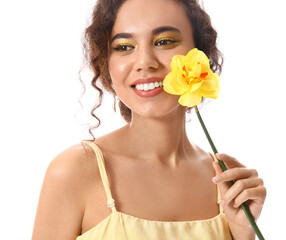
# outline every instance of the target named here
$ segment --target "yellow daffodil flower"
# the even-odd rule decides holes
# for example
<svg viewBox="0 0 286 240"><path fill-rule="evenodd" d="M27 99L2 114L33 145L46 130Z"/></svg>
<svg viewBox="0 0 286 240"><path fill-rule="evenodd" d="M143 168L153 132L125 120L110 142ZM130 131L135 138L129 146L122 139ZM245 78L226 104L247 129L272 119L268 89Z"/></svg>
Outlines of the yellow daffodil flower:
<svg viewBox="0 0 286 240"><path fill-rule="evenodd" d="M217 96L220 90L219 83L220 82L218 74L214 73L210 68L209 60L205 53L201 51L194 47L186 56L180 55L176 55L173 57L170 65L172 70L170 73L168 73L163 82L163 89L168 93L175 95L181 95L178 102L183 106L192 107L198 105L202 101L202 97L209 98L217 99Z"/></svg>

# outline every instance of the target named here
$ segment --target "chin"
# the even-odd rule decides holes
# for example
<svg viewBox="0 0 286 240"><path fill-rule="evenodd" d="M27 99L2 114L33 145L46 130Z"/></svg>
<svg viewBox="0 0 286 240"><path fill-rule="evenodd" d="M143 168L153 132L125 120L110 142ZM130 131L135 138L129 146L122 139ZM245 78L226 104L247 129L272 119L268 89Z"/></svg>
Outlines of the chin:
<svg viewBox="0 0 286 240"><path fill-rule="evenodd" d="M156 120L162 119L166 119L166 117L180 117L181 115L184 116L185 110L186 109L177 102L176 104L166 106L168 105L166 104L165 106L161 104L161 106L145 108L145 109L139 108L141 109L137 109L134 111L132 111L132 119L135 118L139 117L144 118L148 118Z"/></svg>

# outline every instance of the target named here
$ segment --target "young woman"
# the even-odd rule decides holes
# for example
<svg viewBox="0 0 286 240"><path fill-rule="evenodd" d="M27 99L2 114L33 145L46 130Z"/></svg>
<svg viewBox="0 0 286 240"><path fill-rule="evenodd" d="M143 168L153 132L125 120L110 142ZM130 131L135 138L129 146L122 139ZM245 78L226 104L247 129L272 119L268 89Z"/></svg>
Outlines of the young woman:
<svg viewBox="0 0 286 240"><path fill-rule="evenodd" d="M63 151L52 161L47 170L39 201L32 240L41 240L49 239L58 240L70 239L85 240L97 240L101 239L118 240L130 239L134 240L185 239L228 239L255 239L254 233L240 205L245 201L255 219L259 218L266 195L266 190L256 170L248 169L233 157L223 154L217 156L227 164L228 170L223 173L211 155L200 148L188 139L185 127L185 116L188 109L178 104L178 96L168 94L162 90L162 81L170 70L170 63L173 56L177 54L186 55L194 46L205 52L210 59L212 71L221 72L220 55L216 45L216 31L212 28L209 16L202 10L196 0L98 0L94 11L91 25L86 30L86 54L94 74L92 84L100 93L100 98L103 93L97 82L100 82L105 91L113 93L119 100L120 111L127 124L123 127L104 136L77 144ZM232 188L228 184L228 180L236 180ZM140 83L146 88L140 90L136 89Z"/></svg>

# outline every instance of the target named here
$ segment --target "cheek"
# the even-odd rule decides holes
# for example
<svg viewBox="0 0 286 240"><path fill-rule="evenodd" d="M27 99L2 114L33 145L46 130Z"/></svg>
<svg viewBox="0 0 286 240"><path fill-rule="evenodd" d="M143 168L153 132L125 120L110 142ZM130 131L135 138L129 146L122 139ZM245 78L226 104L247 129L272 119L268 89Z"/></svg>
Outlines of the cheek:
<svg viewBox="0 0 286 240"><path fill-rule="evenodd" d="M175 54L169 54L167 55L161 57L161 58L164 65L164 66L166 73L169 73L171 71L171 67L170 64L172 60L172 59Z"/></svg>
<svg viewBox="0 0 286 240"><path fill-rule="evenodd" d="M112 81L116 84L116 82L122 82L128 75L131 69L131 63L126 59L123 60L122 57L116 56L111 56L109 60L109 70Z"/></svg>

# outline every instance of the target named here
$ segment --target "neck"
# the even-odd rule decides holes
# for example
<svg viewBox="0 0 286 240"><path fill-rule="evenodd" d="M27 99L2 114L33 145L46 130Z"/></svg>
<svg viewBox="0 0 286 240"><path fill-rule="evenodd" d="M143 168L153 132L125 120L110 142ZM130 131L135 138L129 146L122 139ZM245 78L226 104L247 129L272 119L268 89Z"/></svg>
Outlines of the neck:
<svg viewBox="0 0 286 240"><path fill-rule="evenodd" d="M132 122L126 126L126 136L130 144L128 148L129 153L134 155L138 159L142 159L146 161L153 161L174 167L178 164L180 159L185 159L187 155L187 151L190 150L191 145L187 137L185 126L185 108L179 108L177 113L160 118L146 118L133 113L132 116Z"/></svg>

